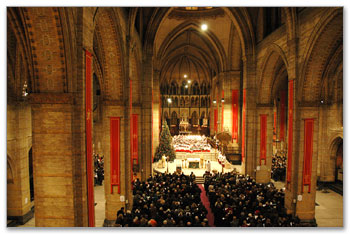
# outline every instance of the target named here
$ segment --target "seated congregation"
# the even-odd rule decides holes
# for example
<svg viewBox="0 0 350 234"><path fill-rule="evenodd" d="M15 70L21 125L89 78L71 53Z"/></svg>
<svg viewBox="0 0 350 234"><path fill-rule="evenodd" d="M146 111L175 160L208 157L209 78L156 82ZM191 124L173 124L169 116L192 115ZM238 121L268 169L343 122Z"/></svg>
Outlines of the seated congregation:
<svg viewBox="0 0 350 234"><path fill-rule="evenodd" d="M123 207L119 212L118 210L115 226L130 227L208 227L208 221L206 217L207 211L201 201L200 196L201 190L196 184L194 175L189 176L173 173L175 174L159 174L149 177L146 181L142 182L137 179L133 184L133 207L131 211L129 210L124 213Z"/></svg>
<svg viewBox="0 0 350 234"><path fill-rule="evenodd" d="M293 227L299 225L299 219L286 214L284 207L284 193L283 189L278 190L274 187L273 183L263 184L256 183L249 175L246 176L233 173L217 174L212 175L210 174L205 175L205 189L208 196L209 196L210 206L215 218L214 222L215 226L234 227Z"/></svg>
<svg viewBox="0 0 350 234"><path fill-rule="evenodd" d="M272 183L264 184L258 184L251 177L238 174L234 172L222 174L212 174L207 172L204 176L205 180L204 187L210 203L210 208L209 212L213 212L213 216L207 215L208 211L201 201L201 190L199 186L195 181L195 177L193 173L189 176L175 172L172 174L158 174L151 176L145 181L141 181L137 179L133 182L133 205L132 209L125 212L123 207L117 212L116 227L209 227L211 222L207 219L214 216L214 226L221 227L294 227L299 225L299 219L286 214L284 207L284 193L283 189L277 189Z"/></svg>
<svg viewBox="0 0 350 234"><path fill-rule="evenodd" d="M286 170L287 160L285 152L284 154L279 154L273 155L272 159L271 178L275 181L285 181Z"/></svg>

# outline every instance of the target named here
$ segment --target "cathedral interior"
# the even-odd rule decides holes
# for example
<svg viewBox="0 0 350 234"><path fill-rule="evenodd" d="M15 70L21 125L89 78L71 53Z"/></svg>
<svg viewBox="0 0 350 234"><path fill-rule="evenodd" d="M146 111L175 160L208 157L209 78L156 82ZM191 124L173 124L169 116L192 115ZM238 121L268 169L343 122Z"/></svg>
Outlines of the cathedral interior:
<svg viewBox="0 0 350 234"><path fill-rule="evenodd" d="M288 215L297 216L303 226L321 226L317 216L317 194L331 185L343 190L343 7L7 7L7 17L7 225L20 226L32 220L34 227L76 227L113 226L117 218L116 214L122 207L132 211L135 197L135 180L144 181L160 173L154 156L161 141L162 124L167 125L172 137L185 134L198 135L217 141L220 134L229 136L225 153L230 165L255 183L266 185L275 179L272 169L276 156L284 158L284 172L281 180L284 196L282 207ZM103 186L96 186L94 167L96 163L103 156ZM96 207L102 202L104 207L98 212ZM342 214L342 194L339 199ZM229 173L228 166L221 171ZM103 200L96 202L98 196Z"/></svg>

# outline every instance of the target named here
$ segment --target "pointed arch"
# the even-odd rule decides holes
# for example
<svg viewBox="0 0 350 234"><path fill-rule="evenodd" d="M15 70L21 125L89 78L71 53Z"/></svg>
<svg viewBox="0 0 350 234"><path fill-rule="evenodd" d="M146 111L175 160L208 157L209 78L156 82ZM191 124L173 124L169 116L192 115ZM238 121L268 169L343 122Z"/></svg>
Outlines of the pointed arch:
<svg viewBox="0 0 350 234"><path fill-rule="evenodd" d="M320 97L321 87L321 83L323 78L323 74L326 68L327 63L336 51L343 43L343 12L342 8L336 7L331 8L327 8L312 32L307 43L305 51L302 57L304 62L301 67L300 78L298 93L299 101L306 103L318 103L318 98Z"/></svg>
<svg viewBox="0 0 350 234"><path fill-rule="evenodd" d="M268 48L262 64L259 82L258 99L258 103L265 104L273 104L273 86L279 76L276 75L280 72L283 72L283 70L287 70L287 77L288 75L288 61L283 50L276 44L272 43Z"/></svg>

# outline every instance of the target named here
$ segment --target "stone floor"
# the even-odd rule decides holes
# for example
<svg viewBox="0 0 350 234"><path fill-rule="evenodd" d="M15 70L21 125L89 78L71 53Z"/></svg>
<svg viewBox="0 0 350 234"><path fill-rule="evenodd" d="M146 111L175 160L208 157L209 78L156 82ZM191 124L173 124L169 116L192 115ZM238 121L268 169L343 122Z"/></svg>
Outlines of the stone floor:
<svg viewBox="0 0 350 234"><path fill-rule="evenodd" d="M328 190L326 194L324 191L316 191L316 203L319 205L316 205L315 216L318 227L343 227L343 196L330 190ZM273 182L278 189L285 187L283 182Z"/></svg>
<svg viewBox="0 0 350 234"><path fill-rule="evenodd" d="M319 191L316 192L316 202L319 206L316 206L316 221L319 227L343 227L343 196L340 195L330 190L326 193ZM95 186L95 203L97 203L95 206L95 223L96 227L102 227L105 216L105 207L104 190L104 186ZM33 218L24 225L21 225L17 227L35 227L35 218ZM284 183L280 182L273 182L277 188L284 188ZM199 171L196 172L199 173Z"/></svg>

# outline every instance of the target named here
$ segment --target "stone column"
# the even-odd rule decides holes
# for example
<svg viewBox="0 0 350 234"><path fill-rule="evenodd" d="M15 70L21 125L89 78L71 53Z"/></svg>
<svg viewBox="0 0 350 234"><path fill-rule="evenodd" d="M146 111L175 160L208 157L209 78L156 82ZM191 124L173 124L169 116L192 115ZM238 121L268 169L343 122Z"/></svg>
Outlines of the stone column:
<svg viewBox="0 0 350 234"><path fill-rule="evenodd" d="M246 124L245 130L246 128L245 141L245 157L244 162L242 165L242 172L255 177L256 160L255 159L256 155L257 139L256 131L257 127L256 108L256 86L255 88L256 80L256 64L254 56L250 54L243 57L243 87L246 91Z"/></svg>
<svg viewBox="0 0 350 234"><path fill-rule="evenodd" d="M225 127L227 127L231 135L232 135L233 116L232 109L232 90L238 90L238 106L237 127L238 137L237 142L233 142L235 147L240 148L238 147L242 144L241 143L239 139L241 139L240 129L241 131L241 107L240 102L241 104L242 100L240 93L242 92L241 89L241 83L240 85L241 77L241 72L239 71L231 71L227 73L225 84L223 88L224 88L225 96L225 106L224 115L225 123Z"/></svg>
<svg viewBox="0 0 350 234"><path fill-rule="evenodd" d="M298 137L295 140L295 154L299 154L298 160L295 160L295 164L294 173L298 175L296 181L292 181L297 194L296 201L296 207L295 214L300 218L303 223L310 223L310 225L314 225L316 221L315 220L315 201L316 197L317 175L317 167L318 141L318 118L319 114L318 107L299 107L299 116L297 120L299 122L298 126L295 130ZM304 127L305 119L314 119L313 128L312 155L311 172L311 178L310 191L308 186L303 185L304 160L305 138L305 129Z"/></svg>
<svg viewBox="0 0 350 234"><path fill-rule="evenodd" d="M214 118L214 112L217 108L218 113L218 117L217 120L219 120L219 101L221 100L217 100L218 98L218 94L216 93L217 81L218 78L216 77L215 76L212 80L210 96L210 124L209 122L210 128L210 134L211 136L215 135L214 125L215 127ZM216 103L214 104L213 102L215 99ZM219 126L217 126L217 130L219 130Z"/></svg>
<svg viewBox="0 0 350 234"><path fill-rule="evenodd" d="M142 114L141 118L142 138L141 155L142 159L141 164L141 177L144 181L152 172L152 158L153 156L152 147L154 152L156 146L152 145L152 100L153 78L153 73L152 62L153 54L144 54L143 66L142 89L141 103L142 101Z"/></svg>
<svg viewBox="0 0 350 234"><path fill-rule="evenodd" d="M266 183L270 182L271 174L272 154L273 126L273 106L266 105L264 106L259 106L257 110L257 131L258 129L257 139L256 166L257 164L256 170L256 182L259 183ZM265 115L267 116L266 137L266 163L264 159L262 160L260 165L260 160L261 154L260 150L261 140L261 136L260 136L262 128L260 118L261 115Z"/></svg>
<svg viewBox="0 0 350 234"><path fill-rule="evenodd" d="M289 63L288 72L288 78L289 82L288 87L288 104L287 115L288 119L287 132L287 162L286 179L285 202L285 208L287 209L287 213L295 214L297 194L297 187L298 173L296 173L296 169L299 155L296 151L297 144L296 139L298 139L295 129L301 127L297 125L300 123L296 121L298 112L297 99L298 95L297 88L298 84L296 83L297 79L297 50L298 42L297 38L292 40L288 41L288 59ZM291 162L291 174L290 176L292 182L288 183L288 169L290 160ZM293 82L293 89L290 89L292 80ZM290 110L290 105L294 106L292 110ZM292 123L292 129L289 127ZM294 112L290 115L290 111ZM289 119L292 116L293 120ZM292 136L292 139L289 138Z"/></svg>
<svg viewBox="0 0 350 234"><path fill-rule="evenodd" d="M152 155L154 155L156 149L159 144L159 140L160 128L159 129L160 123L160 111L160 83L159 78L160 72L158 71L154 71L153 74L153 94L153 104L152 119L153 139L152 137L153 150ZM174 100L172 100L172 105L174 105ZM168 114L171 115L171 113ZM180 117L179 115L178 118ZM170 130L170 125L169 128Z"/></svg>
<svg viewBox="0 0 350 234"><path fill-rule="evenodd" d="M7 107L7 218L10 220L15 220L22 225L32 218L34 214L31 209L34 205L34 201L31 203L29 172L29 164L28 155L32 142L31 110L31 107L27 101L23 101L17 102L9 100Z"/></svg>
<svg viewBox="0 0 350 234"><path fill-rule="evenodd" d="M124 184L125 190L125 194L126 208L131 210L132 204L132 198L131 183L132 179L131 146L131 132L132 110L132 92L131 94L132 85L130 75L130 38L128 35L126 38L126 53L123 58L124 58L124 66L125 68L123 89L124 109L124 124L123 122L124 130L124 143L125 145L124 150L124 154L121 154L121 157L125 157L125 176Z"/></svg>
<svg viewBox="0 0 350 234"><path fill-rule="evenodd" d="M35 199L35 225L39 227L73 227L76 223L75 211L74 172L74 155L76 151L72 135L73 111L73 95L65 93L50 94L44 93L31 94L32 110L33 148L33 156Z"/></svg>
<svg viewBox="0 0 350 234"><path fill-rule="evenodd" d="M125 181L130 181L130 177L127 171L129 167L126 166L129 160L126 156L126 152L131 147L125 143L125 135L127 132L127 128L124 113L125 115L125 107L122 100L105 100L103 104L103 117L102 121L103 125L103 132L104 132L102 145L103 151L105 154L104 160L105 176L104 180L106 205L105 206L105 219L104 226L111 226L115 222L116 218L116 212L122 207L126 207L126 199L127 189ZM121 117L120 122L120 188L120 194L118 194L117 186L113 186L113 193L111 193L111 174L110 170L111 166L110 161L111 157L110 154L111 150L110 137L110 117Z"/></svg>

